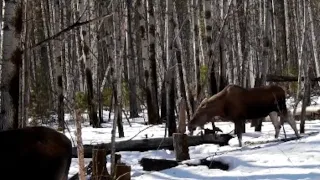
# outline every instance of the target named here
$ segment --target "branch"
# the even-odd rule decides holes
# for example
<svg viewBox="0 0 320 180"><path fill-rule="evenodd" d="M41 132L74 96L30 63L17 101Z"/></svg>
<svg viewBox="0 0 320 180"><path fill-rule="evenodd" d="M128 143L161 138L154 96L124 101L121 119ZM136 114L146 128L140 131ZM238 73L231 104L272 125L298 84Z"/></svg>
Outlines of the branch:
<svg viewBox="0 0 320 180"><path fill-rule="evenodd" d="M88 24L92 22L98 21L98 20L111 17L114 14L106 14L108 15L103 15L103 16L92 19L87 21L81 22L78 21L57 33L52 36L45 39L37 43L33 46L32 46L27 49L31 50L43 44L44 43L45 43L58 37L62 34L67 32L75 28Z"/></svg>

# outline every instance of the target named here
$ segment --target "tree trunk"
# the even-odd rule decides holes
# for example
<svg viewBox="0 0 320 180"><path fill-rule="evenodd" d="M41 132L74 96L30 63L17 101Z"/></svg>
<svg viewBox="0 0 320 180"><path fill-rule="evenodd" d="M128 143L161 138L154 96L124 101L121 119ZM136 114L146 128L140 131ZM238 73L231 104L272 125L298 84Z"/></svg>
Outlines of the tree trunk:
<svg viewBox="0 0 320 180"><path fill-rule="evenodd" d="M208 86L209 84L208 91L210 92L208 92L210 96L216 94L217 92L217 83L215 73L215 64L213 56L214 50L212 44L213 46L213 39L212 35L213 29L213 23L212 4L213 2L209 0L205 0L204 3L205 27L206 31L205 32L207 47L207 63L209 64L208 71Z"/></svg>
<svg viewBox="0 0 320 180"><path fill-rule="evenodd" d="M19 120L18 116L19 108L20 77L19 74L22 62L22 52L19 43L23 25L22 23L23 15L23 7L19 6L22 3L18 0L18 1L9 0L5 2L5 7L3 23L3 49L2 56L3 54L2 79L2 99L1 103L2 111L1 110L2 117L1 122L0 129L4 130L11 129L17 129L19 126Z"/></svg>
<svg viewBox="0 0 320 180"><path fill-rule="evenodd" d="M58 95L58 128L64 132L65 128L64 123L65 123L64 118L64 102L63 87L62 70L62 65L61 58L59 58L57 64L58 65L57 68L57 77Z"/></svg>
<svg viewBox="0 0 320 180"><path fill-rule="evenodd" d="M312 9L311 8L311 4L310 0L306 0L306 4L308 9L309 18L310 22L311 38L312 43L313 55L315 64L316 76L319 77L320 77L320 66L318 56L317 43L315 35L314 25ZM320 82L317 83L320 85Z"/></svg>
<svg viewBox="0 0 320 180"><path fill-rule="evenodd" d="M101 125L98 118L97 113L96 103L94 97L93 74L92 69L92 67L91 69L93 62L92 64L93 59L89 56L90 47L88 45L89 38L88 35L89 35L87 29L91 29L89 28L84 28L82 25L80 35L81 41L82 53L82 57L85 64L85 72L87 92L87 100L88 108L90 123L91 124L93 128L97 128L101 127ZM85 3L81 5L82 8L86 7L86 3Z"/></svg>
<svg viewBox="0 0 320 180"><path fill-rule="evenodd" d="M166 50L167 68L166 77L166 86L165 84L166 90L166 118L167 122L168 134L169 136L173 136L171 135L176 132L176 122L174 114L174 108L175 102L174 104L175 99L174 94L174 80L173 76L174 74L173 70L174 70L172 57L173 59L173 37L172 35L174 31L173 30L173 2L170 0L166 0L166 11L165 22Z"/></svg>
<svg viewBox="0 0 320 180"><path fill-rule="evenodd" d="M127 51L128 71L128 75L129 87L130 94L129 92L130 112L130 118L133 118L138 117L138 109L137 96L136 77L135 62L134 64L135 58L133 42L132 34L133 36L132 25L132 0L126 0L127 12L126 11L127 17L127 29L126 36L127 44L126 42L127 48L126 47Z"/></svg>
<svg viewBox="0 0 320 180"><path fill-rule="evenodd" d="M285 25L284 23L285 29L285 34L286 50L286 60L288 65L288 69L289 71L292 67L292 61L290 45L290 27L291 29L290 25L289 12L288 5L289 7L288 0L284 0L284 13Z"/></svg>
<svg viewBox="0 0 320 180"><path fill-rule="evenodd" d="M190 6L191 12L191 25L190 27L192 35L193 58L194 68L194 75L195 89L195 93L194 91L195 99L194 97L195 102L198 102L198 96L200 93L201 86L200 83L200 41L199 43L200 36L199 21L198 21L200 13L200 5L199 1L201 0L191 0ZM192 107L192 114L194 110Z"/></svg>
<svg viewBox="0 0 320 180"><path fill-rule="evenodd" d="M123 127L122 122L122 83L123 63L122 59L124 58L124 54L123 50L124 48L123 41L124 43L125 32L123 31L119 32L119 29L121 29L121 24L123 9L115 3L113 5L113 12L116 16L113 16L113 39L114 55L113 53L114 67L112 71L111 69L112 78L113 76L113 81L115 81L116 87L113 87L115 101L114 102L115 104L114 123L116 123L118 127L119 138L124 137Z"/></svg>
<svg viewBox="0 0 320 180"><path fill-rule="evenodd" d="M148 52L149 52L147 65L145 73L146 79L146 87L148 92L147 99L148 112L149 122L152 122L152 124L157 124L160 122L159 115L159 109L157 93L157 87L158 89L157 80L156 58L155 43L155 24L154 11L154 7L153 0L148 0L146 1L147 5L148 33L148 41L149 45L148 48ZM150 114L149 112L150 109Z"/></svg>

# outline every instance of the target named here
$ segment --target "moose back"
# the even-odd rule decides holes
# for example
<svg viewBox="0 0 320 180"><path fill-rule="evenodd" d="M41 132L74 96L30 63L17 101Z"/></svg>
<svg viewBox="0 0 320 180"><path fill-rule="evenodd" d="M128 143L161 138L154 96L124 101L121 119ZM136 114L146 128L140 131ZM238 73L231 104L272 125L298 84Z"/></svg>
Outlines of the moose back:
<svg viewBox="0 0 320 180"><path fill-rule="evenodd" d="M0 172L1 176L6 176L13 180L19 179L48 180L67 180L72 157L72 145L70 140L64 135L50 128L44 127L27 127L19 129L3 131L0 132L0 141L1 145L0 152Z"/></svg>

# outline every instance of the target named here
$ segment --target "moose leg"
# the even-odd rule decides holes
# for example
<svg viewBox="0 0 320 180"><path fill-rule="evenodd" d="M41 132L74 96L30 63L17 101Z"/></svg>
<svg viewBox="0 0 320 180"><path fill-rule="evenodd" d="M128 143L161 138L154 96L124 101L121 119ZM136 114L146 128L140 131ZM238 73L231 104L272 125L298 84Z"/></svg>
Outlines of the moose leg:
<svg viewBox="0 0 320 180"><path fill-rule="evenodd" d="M235 120L234 122L236 134L237 134L239 145L239 147L242 147L242 129L243 131L242 126L242 120Z"/></svg>
<svg viewBox="0 0 320 180"><path fill-rule="evenodd" d="M292 114L290 113L292 112L288 112L286 116L284 117L287 121L288 123L294 131L297 138L301 137L300 136L298 132L295 119L294 119Z"/></svg>
<svg viewBox="0 0 320 180"><path fill-rule="evenodd" d="M275 130L275 138L278 138L280 131L281 126L279 120L278 122L278 117L277 112L273 111L274 112L270 112L269 115L271 121L274 126Z"/></svg>

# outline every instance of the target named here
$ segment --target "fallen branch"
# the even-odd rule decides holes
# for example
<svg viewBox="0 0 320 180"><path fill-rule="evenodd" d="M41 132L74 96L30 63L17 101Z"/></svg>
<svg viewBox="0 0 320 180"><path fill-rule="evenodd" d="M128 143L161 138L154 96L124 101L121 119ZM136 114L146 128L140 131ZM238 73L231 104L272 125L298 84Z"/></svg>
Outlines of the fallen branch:
<svg viewBox="0 0 320 180"><path fill-rule="evenodd" d="M173 150L173 140L172 136L167 138L160 138L144 139L138 140L124 141L116 142L115 147L116 147L115 151L117 152L122 151L140 151L140 152L144 151L162 149L166 149ZM229 134L222 134L214 135L208 134L210 135L198 136L188 136L188 147L190 146L194 146L202 144L217 144L221 146L229 144L228 143L228 142L233 136ZM83 146L84 150L84 157L87 158L91 158L92 156L92 149L94 145L85 145ZM111 153L110 152L111 147L111 143L100 144L105 147L107 150L107 154ZM73 157L77 157L77 149L75 146L73 149Z"/></svg>

